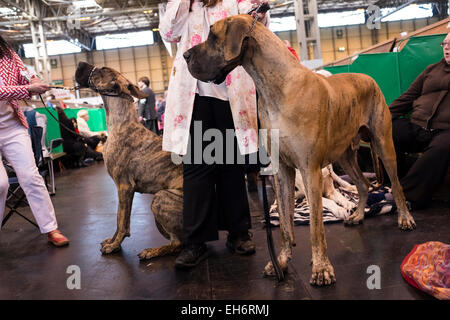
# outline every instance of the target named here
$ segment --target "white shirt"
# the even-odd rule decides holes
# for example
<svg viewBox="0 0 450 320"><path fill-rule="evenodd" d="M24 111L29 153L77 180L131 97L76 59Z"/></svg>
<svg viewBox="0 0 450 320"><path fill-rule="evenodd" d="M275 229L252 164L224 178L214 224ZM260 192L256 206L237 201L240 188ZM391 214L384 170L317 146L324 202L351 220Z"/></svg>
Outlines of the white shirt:
<svg viewBox="0 0 450 320"><path fill-rule="evenodd" d="M98 134L93 132L92 132L89 127L86 121L81 117L77 117L77 123L79 132L82 136L86 137L90 137Z"/></svg>

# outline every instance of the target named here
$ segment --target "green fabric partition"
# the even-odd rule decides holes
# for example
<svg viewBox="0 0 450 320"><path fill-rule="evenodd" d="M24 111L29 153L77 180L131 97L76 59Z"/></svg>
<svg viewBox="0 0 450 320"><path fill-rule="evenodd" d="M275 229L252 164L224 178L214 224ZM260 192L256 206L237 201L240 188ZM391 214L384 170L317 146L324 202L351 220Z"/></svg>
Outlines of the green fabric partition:
<svg viewBox="0 0 450 320"><path fill-rule="evenodd" d="M89 115L89 119L88 124L90 129L95 132L100 131L105 131L107 130L105 110L101 108L99 109L88 109L84 108L78 109L68 109L70 108L64 110L64 111L68 118L77 118L77 113L81 110L87 110ZM48 108L36 108L35 110L40 113L45 115L47 118L47 131L48 141L50 141L61 137L60 125L54 118L58 119L57 113L55 110ZM57 147L59 148L54 149L54 153L64 152L62 146Z"/></svg>
<svg viewBox="0 0 450 320"><path fill-rule="evenodd" d="M375 80L383 93L388 104L401 94L400 83L400 76L397 70L399 69L398 64L398 53L377 53L375 54L368 54L360 55L351 66L351 72L367 74Z"/></svg>
<svg viewBox="0 0 450 320"><path fill-rule="evenodd" d="M409 40L407 44L398 55L400 56L399 63L399 71L401 79L401 83L402 93L408 89L411 84L426 67L439 61L443 58L443 49L439 46L447 34L439 34L437 35L433 35L413 37Z"/></svg>
<svg viewBox="0 0 450 320"><path fill-rule="evenodd" d="M77 113L81 110L87 110L89 115L88 125L91 131L97 132L98 131L105 131L107 130L105 110L103 108L97 109L90 109L82 108L80 109L66 109L64 110L68 118L77 118Z"/></svg>
<svg viewBox="0 0 450 320"><path fill-rule="evenodd" d="M327 67L323 68L334 74L341 73L362 73L373 77L384 94L387 104L389 104L409 88L411 84L422 71L429 65L440 61L443 57L443 51L439 44L445 38L446 34L411 37L403 49L399 52L395 52L368 54L360 54L356 60L350 65Z"/></svg>

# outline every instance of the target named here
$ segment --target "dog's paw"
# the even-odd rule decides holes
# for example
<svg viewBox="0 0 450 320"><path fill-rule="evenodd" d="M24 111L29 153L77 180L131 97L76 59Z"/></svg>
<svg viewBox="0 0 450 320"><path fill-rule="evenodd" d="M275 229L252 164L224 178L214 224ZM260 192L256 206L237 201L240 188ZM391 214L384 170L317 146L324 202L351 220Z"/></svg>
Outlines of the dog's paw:
<svg viewBox="0 0 450 320"><path fill-rule="evenodd" d="M103 254L108 254L120 251L121 250L121 246L120 244L116 244L112 242L113 243L106 243L104 242L111 239L108 239L103 242L102 241L102 246L100 250L102 253Z"/></svg>
<svg viewBox="0 0 450 320"><path fill-rule="evenodd" d="M106 245L111 244L114 240L110 238L105 239L102 243L101 241L101 245L102 247Z"/></svg>
<svg viewBox="0 0 450 320"><path fill-rule="evenodd" d="M416 224L412 216L410 215L399 215L398 220L398 227L402 230L413 230L416 228Z"/></svg>
<svg viewBox="0 0 450 320"><path fill-rule="evenodd" d="M318 266L313 266L312 270L312 274L310 282L311 285L320 286L330 285L336 282L335 274L334 273L334 269L330 263L325 263L327 264L321 264Z"/></svg>
<svg viewBox="0 0 450 320"><path fill-rule="evenodd" d="M275 269L272 263L273 262L269 262L265 267L263 273L265 277L271 277L276 275Z"/></svg>
<svg viewBox="0 0 450 320"><path fill-rule="evenodd" d="M364 216L363 214L357 214L358 212L358 210L351 215L347 217L344 221L345 224L348 225L355 225L359 224L363 222Z"/></svg>
<svg viewBox="0 0 450 320"><path fill-rule="evenodd" d="M277 275L274 267L272 261L269 261L265 267L263 273L265 277L270 277L275 276ZM279 265L283 273L287 271L288 267L288 263L287 265L289 259L284 259L279 256L278 259Z"/></svg>
<svg viewBox="0 0 450 320"><path fill-rule="evenodd" d="M158 252L157 248L148 248L150 249L145 249L141 251L138 255L139 259L142 260L147 260L152 258L157 257L159 256L159 252Z"/></svg>

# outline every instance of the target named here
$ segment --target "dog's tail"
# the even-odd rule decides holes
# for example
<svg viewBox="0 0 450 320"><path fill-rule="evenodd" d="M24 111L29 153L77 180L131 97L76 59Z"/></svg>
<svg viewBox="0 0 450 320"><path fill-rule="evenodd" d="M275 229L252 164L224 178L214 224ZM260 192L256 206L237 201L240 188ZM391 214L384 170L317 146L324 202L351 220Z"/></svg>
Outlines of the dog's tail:
<svg viewBox="0 0 450 320"><path fill-rule="evenodd" d="M372 162L374 170L376 177L376 184L371 186L375 190L376 190L380 188L383 184L384 182L384 176L380 159L376 153L374 148L372 145L373 136L372 133L368 127L364 126L360 128L360 133L362 140L370 143L370 150Z"/></svg>
<svg viewBox="0 0 450 320"><path fill-rule="evenodd" d="M372 161L376 178L377 183L374 186L373 184L373 189L376 190L380 188L383 185L384 181L384 176L382 168L381 162L378 156L375 152L373 147L371 147L371 153Z"/></svg>

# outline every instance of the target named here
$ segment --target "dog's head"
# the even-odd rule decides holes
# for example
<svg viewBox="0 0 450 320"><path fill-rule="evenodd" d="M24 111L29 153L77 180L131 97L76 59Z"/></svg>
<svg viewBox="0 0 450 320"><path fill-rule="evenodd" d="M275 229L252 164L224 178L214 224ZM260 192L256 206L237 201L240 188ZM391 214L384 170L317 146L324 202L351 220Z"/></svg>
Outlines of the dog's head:
<svg viewBox="0 0 450 320"><path fill-rule="evenodd" d="M209 35L206 41L187 50L183 55L188 65L189 70L193 77L205 82L212 81L217 84L222 83L225 79L228 73L241 64L250 46L249 42L250 30L254 19L249 15L238 15L218 21L210 27Z"/></svg>
<svg viewBox="0 0 450 320"><path fill-rule="evenodd" d="M75 75L75 79L81 88L90 88L96 90L101 94L103 92L113 94L120 96L133 96L140 99L148 96L140 90L137 85L133 84L120 73L113 69L108 67L97 68L85 62L79 62Z"/></svg>

